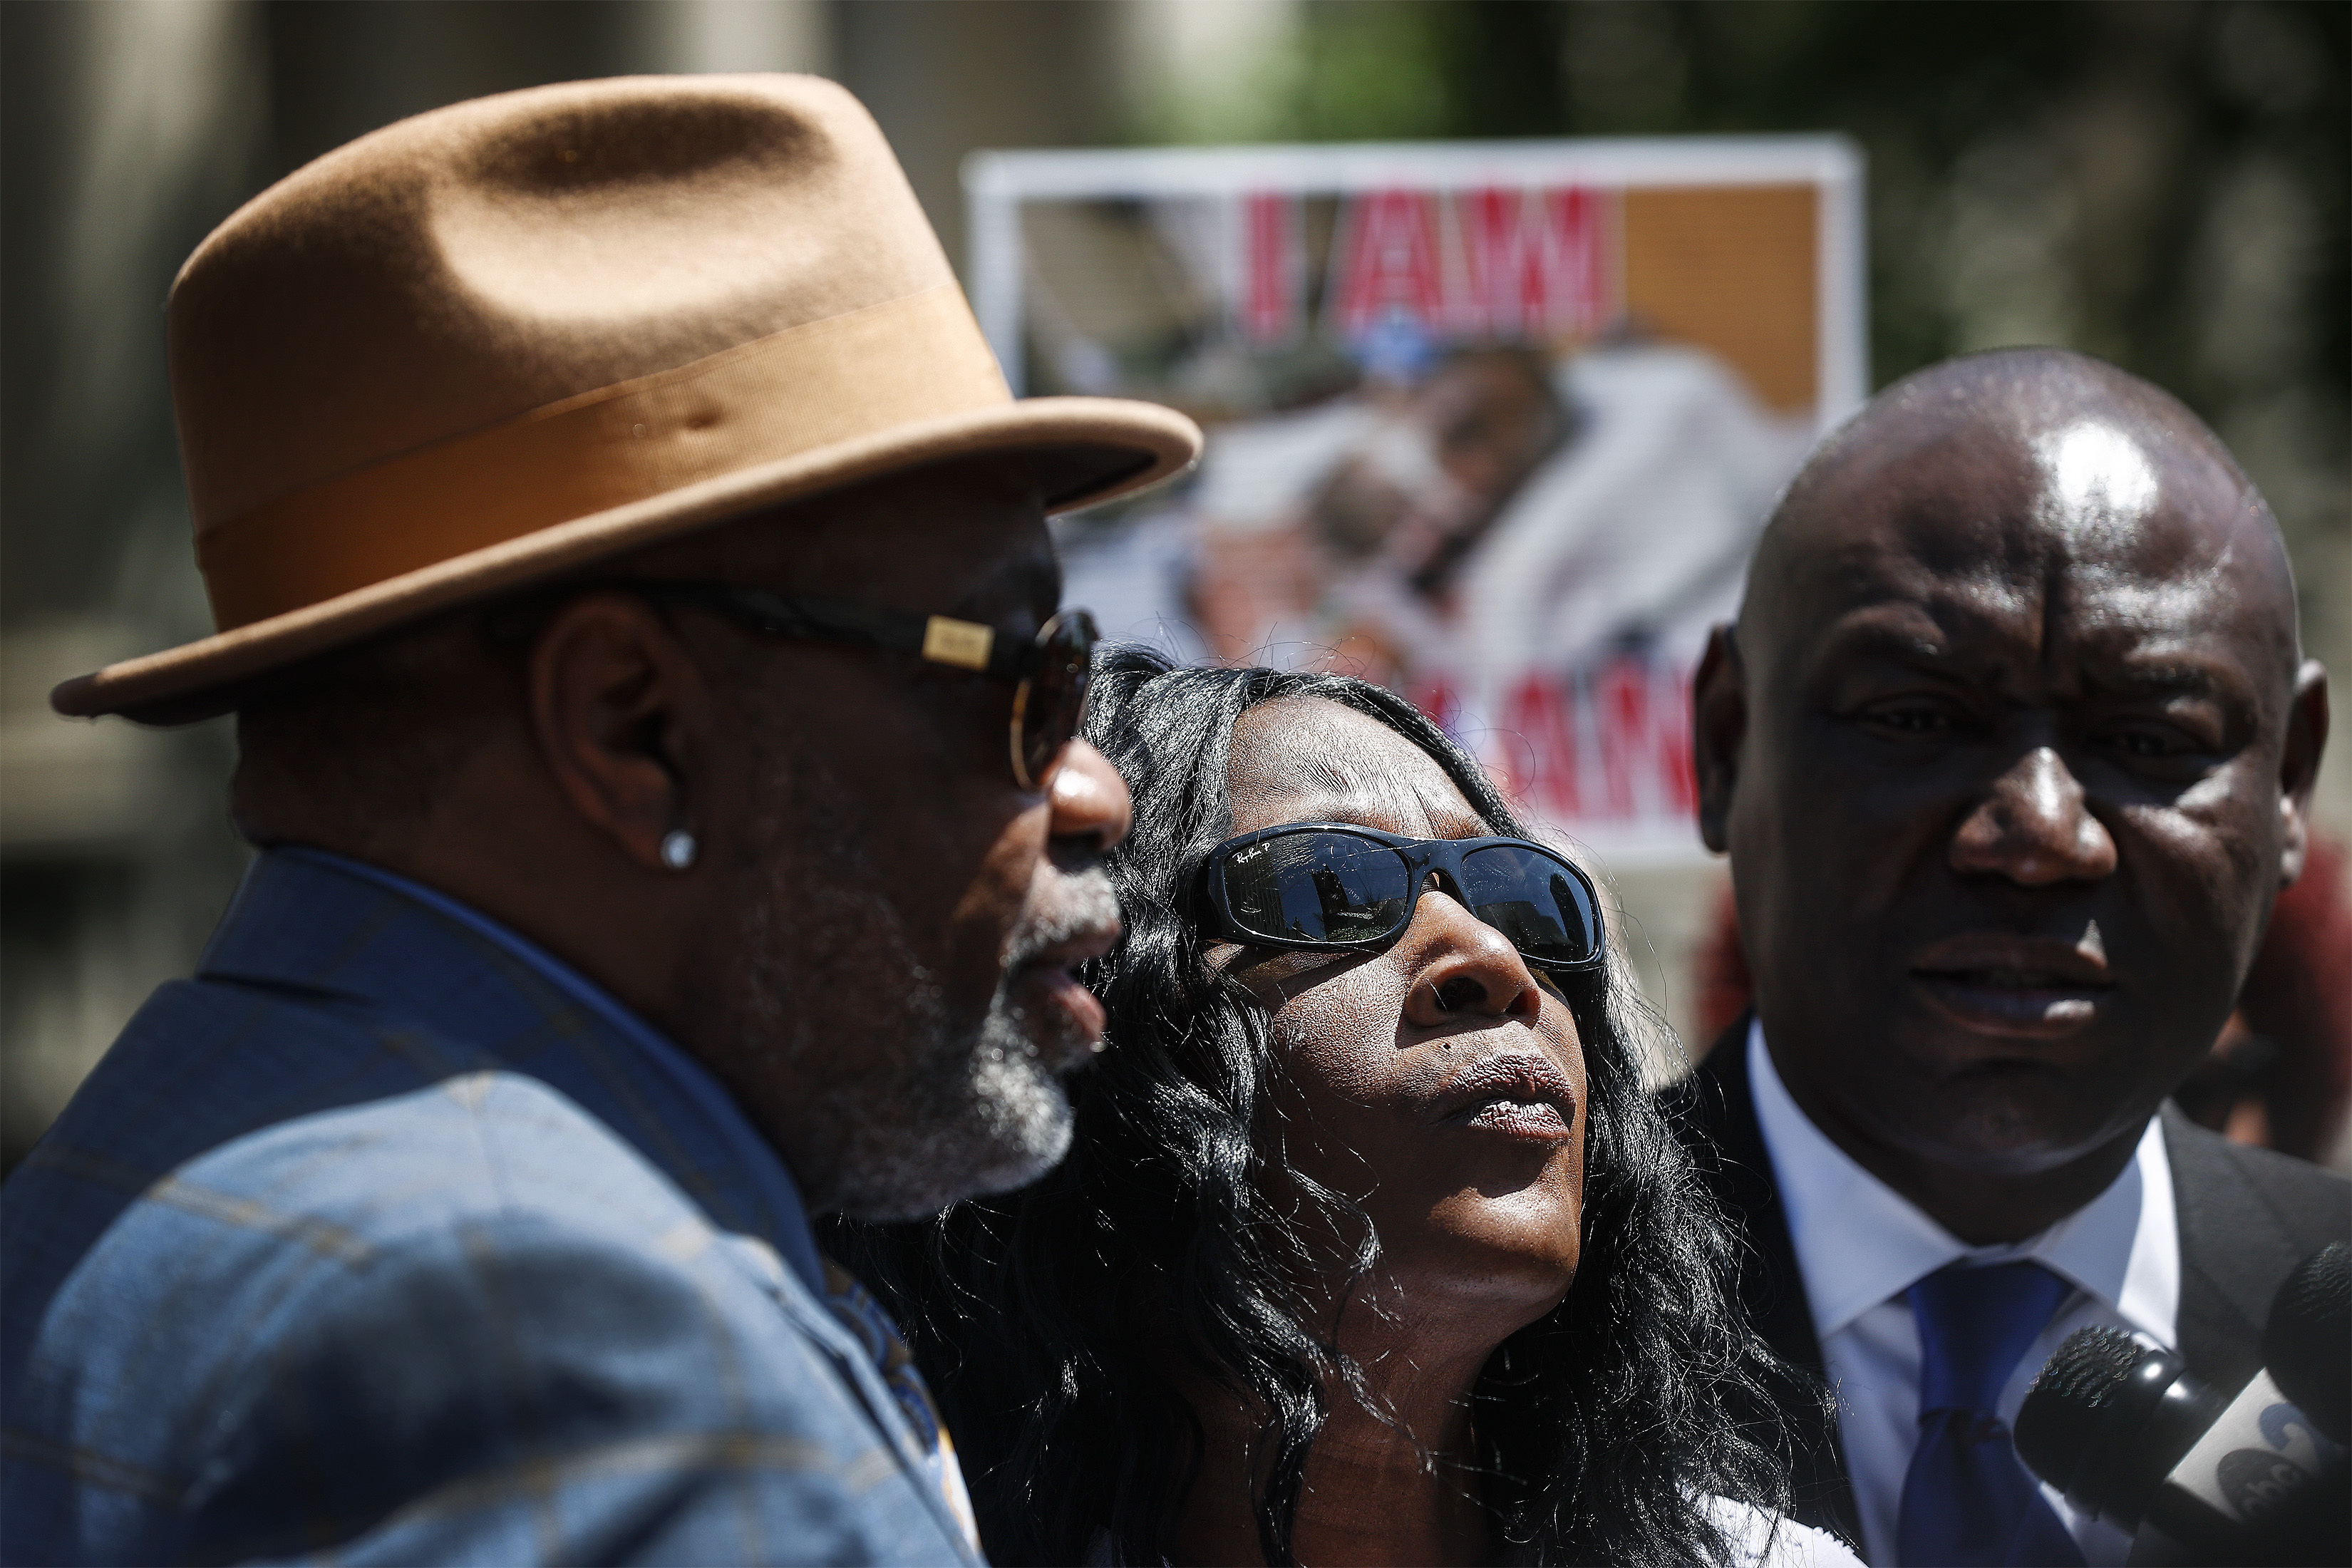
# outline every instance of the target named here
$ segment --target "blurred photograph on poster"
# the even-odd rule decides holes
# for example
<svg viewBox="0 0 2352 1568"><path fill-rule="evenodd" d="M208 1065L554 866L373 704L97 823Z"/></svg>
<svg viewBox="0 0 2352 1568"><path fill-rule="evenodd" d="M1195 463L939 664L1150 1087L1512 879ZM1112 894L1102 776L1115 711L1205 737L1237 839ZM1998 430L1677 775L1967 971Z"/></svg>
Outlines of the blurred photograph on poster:
<svg viewBox="0 0 2352 1568"><path fill-rule="evenodd" d="M978 153L966 166L974 305L1016 392L1149 397L1183 409L1211 429L1208 453L1189 482L1135 505L1063 520L1067 602L1091 607L1110 637L1151 642L1185 659L1332 668L1381 681L1412 700L1479 757L1539 822L1618 860L1698 857L1687 736L1689 680L1710 626L1733 613L1759 524L1812 440L1862 401L1866 373L1859 154L1840 137L1744 138Z"/></svg>

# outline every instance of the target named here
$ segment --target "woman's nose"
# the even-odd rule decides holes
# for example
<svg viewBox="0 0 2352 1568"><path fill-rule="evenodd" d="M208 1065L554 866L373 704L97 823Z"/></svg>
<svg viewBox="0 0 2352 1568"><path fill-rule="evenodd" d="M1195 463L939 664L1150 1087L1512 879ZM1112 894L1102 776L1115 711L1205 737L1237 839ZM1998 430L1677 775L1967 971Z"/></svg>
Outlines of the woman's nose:
<svg viewBox="0 0 2352 1568"><path fill-rule="evenodd" d="M1533 1018L1541 1011L1541 991L1524 958L1496 929L1480 920L1442 886L1431 885L1422 894L1405 939L1418 963L1404 1013L1410 1021L1423 1027L1442 1026L1467 1014L1500 1018Z"/></svg>

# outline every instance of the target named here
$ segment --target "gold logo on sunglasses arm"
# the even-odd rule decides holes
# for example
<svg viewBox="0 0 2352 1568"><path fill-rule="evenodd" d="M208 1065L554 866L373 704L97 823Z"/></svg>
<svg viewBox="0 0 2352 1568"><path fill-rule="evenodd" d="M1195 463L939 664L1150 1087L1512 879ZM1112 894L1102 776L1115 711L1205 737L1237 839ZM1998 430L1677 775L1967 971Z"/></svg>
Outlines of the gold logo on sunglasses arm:
<svg viewBox="0 0 2352 1568"><path fill-rule="evenodd" d="M925 659L976 671L985 671L989 665L995 631L987 626L934 615L927 620L921 654Z"/></svg>

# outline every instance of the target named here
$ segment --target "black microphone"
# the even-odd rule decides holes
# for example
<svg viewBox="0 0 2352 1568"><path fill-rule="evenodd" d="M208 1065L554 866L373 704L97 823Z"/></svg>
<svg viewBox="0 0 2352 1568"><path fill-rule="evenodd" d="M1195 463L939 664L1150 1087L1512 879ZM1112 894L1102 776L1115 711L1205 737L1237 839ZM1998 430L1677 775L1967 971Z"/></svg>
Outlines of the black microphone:
<svg viewBox="0 0 2352 1568"><path fill-rule="evenodd" d="M2179 1356L2117 1329L2091 1327L2072 1334L2041 1373L2020 1410L2012 1438L2021 1461L2077 1509L2136 1535L2130 1562L2149 1564L2341 1564L2352 1560L2352 1500L2345 1450L2320 1425L2343 1411L2340 1384L2332 1407L2316 1420L2283 1393L2273 1369L2290 1365L2289 1381L2326 1390L2326 1354L2343 1364L2341 1298L2326 1294L2347 1259L2321 1253L2299 1268L2277 1299L2287 1309L2274 1354L2265 1335L2267 1367L2231 1400L2190 1375Z"/></svg>
<svg viewBox="0 0 2352 1568"><path fill-rule="evenodd" d="M2320 1431L2339 1444L2352 1442L2352 1244L2338 1241L2313 1255L2286 1280L2275 1298L2263 1340L2264 1363L2285 1397L2308 1415Z"/></svg>

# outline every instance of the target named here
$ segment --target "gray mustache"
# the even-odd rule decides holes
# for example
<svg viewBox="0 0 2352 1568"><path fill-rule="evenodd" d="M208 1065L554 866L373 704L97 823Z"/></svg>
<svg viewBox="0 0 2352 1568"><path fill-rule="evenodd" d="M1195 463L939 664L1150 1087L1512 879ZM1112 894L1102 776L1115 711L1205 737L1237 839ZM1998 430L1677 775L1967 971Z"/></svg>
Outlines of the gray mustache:
<svg viewBox="0 0 2352 1568"><path fill-rule="evenodd" d="M1013 932L1003 967L1009 973L1050 949L1068 942L1115 929L1120 921L1116 893L1106 872L1098 869L1061 879L1054 898L1029 912Z"/></svg>

